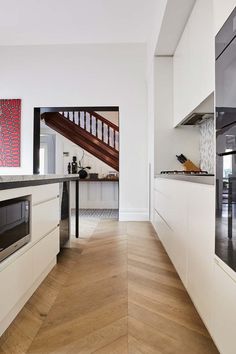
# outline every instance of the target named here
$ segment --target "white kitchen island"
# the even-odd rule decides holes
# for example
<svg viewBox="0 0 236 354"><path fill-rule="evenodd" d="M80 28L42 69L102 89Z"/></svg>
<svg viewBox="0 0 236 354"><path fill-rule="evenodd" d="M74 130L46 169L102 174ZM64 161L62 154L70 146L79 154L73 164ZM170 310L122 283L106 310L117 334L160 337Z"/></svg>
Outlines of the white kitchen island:
<svg viewBox="0 0 236 354"><path fill-rule="evenodd" d="M60 213L59 183L67 181L75 181L75 176L58 176L54 175L46 176L34 175L32 176L4 176L0 177L0 202L3 202L23 197L30 202L29 219L30 241L12 254L0 262L0 336L4 332L40 284L57 262L57 255L60 249L60 235L59 231Z"/></svg>

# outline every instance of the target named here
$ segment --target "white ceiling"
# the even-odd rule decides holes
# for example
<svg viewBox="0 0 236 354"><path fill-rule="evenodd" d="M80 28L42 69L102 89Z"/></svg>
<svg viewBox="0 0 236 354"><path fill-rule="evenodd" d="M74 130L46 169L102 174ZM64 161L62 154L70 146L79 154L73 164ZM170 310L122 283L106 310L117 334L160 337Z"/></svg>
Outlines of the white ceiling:
<svg viewBox="0 0 236 354"><path fill-rule="evenodd" d="M147 41L154 26L159 9L163 5L163 1L159 0L0 0L0 45L21 45L44 44L98 43L116 43L145 42Z"/></svg>

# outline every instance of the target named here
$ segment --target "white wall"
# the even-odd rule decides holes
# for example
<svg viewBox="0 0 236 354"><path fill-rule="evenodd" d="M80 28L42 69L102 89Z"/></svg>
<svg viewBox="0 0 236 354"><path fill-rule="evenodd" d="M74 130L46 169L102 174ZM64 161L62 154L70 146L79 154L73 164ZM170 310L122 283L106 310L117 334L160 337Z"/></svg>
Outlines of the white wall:
<svg viewBox="0 0 236 354"><path fill-rule="evenodd" d="M120 218L129 220L139 219L147 219L148 215L147 138L147 114L145 76L146 72L146 46L142 44L126 44L122 45L105 45L31 46L1 47L0 64L0 98L22 98L22 166L18 169L0 169L0 174L32 174L33 148L33 108L46 106L119 106L120 130Z"/></svg>
<svg viewBox="0 0 236 354"><path fill-rule="evenodd" d="M173 57L155 57L155 89L154 93L155 101L155 171L156 175L162 170L182 170L183 166L176 160L176 154L179 154L183 153L187 158L191 159L194 163L199 164L200 162L199 139L200 135L198 127L184 127L173 128Z"/></svg>
<svg viewBox="0 0 236 354"><path fill-rule="evenodd" d="M86 172L91 173L97 173L99 174L99 178L102 178L106 176L110 171L114 171L116 173L118 172L114 170L109 166L91 154L81 148L75 144L66 139L63 139L63 152L69 152L69 157L61 155L61 159L63 160L63 170L60 172L63 174L67 174L67 168L69 161L71 164L72 160L72 157L75 156L77 157L77 164L81 159L83 156L82 165L84 166L88 166L92 168ZM83 155L83 151L84 153L84 158Z"/></svg>

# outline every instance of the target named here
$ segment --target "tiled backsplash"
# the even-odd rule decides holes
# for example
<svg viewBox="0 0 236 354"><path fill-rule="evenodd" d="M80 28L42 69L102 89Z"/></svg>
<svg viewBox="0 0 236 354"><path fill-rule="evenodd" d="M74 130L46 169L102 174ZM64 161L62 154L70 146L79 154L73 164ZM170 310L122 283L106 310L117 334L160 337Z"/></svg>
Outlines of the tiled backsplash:
<svg viewBox="0 0 236 354"><path fill-rule="evenodd" d="M214 122L214 118L209 118L200 125L200 165L201 169L210 173L214 174Z"/></svg>

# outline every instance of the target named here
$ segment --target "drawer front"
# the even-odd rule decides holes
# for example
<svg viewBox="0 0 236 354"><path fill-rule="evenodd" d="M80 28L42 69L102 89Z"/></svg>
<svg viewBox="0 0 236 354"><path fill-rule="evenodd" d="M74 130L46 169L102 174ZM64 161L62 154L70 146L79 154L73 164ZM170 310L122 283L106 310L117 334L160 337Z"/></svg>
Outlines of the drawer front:
<svg viewBox="0 0 236 354"><path fill-rule="evenodd" d="M11 310L20 299L30 287L32 284L33 273L32 268L32 251L28 249L28 251L18 258L11 264L5 268L0 272L0 323Z"/></svg>
<svg viewBox="0 0 236 354"><path fill-rule="evenodd" d="M171 256L171 249L173 237L173 232L170 228L166 223L164 219L155 211L154 212L154 227L156 231L158 236L165 248L169 255Z"/></svg>
<svg viewBox="0 0 236 354"><path fill-rule="evenodd" d="M57 199L50 200L41 204L35 205L32 208L32 241L35 241L41 238L58 226L59 222L59 198L55 198Z"/></svg>
<svg viewBox="0 0 236 354"><path fill-rule="evenodd" d="M56 184L52 184L37 186L33 187L32 194L32 203L33 205L37 204L42 203L51 199L56 198L59 194L59 185L57 182Z"/></svg>
<svg viewBox="0 0 236 354"><path fill-rule="evenodd" d="M42 273L56 256L59 252L60 248L59 243L59 228L58 228L52 232L45 237L41 240L32 248L33 254L33 280L35 281Z"/></svg>

